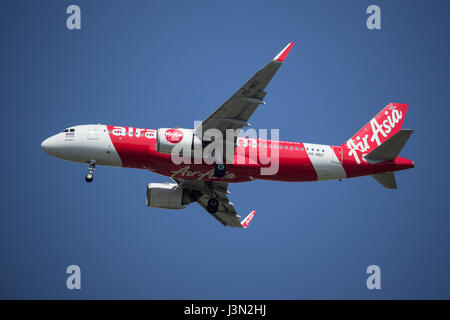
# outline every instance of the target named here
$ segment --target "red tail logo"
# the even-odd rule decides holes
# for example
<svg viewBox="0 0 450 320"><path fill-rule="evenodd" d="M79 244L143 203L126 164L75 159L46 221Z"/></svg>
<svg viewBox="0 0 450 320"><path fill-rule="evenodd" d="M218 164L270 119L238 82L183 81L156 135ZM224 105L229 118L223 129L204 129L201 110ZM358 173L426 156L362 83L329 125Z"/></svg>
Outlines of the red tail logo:
<svg viewBox="0 0 450 320"><path fill-rule="evenodd" d="M401 129L408 108L407 104L390 103L382 111L367 124L355 135L350 139L342 147L347 150L348 155L354 157L355 161L359 164L363 153L365 154L377 147L387 140Z"/></svg>

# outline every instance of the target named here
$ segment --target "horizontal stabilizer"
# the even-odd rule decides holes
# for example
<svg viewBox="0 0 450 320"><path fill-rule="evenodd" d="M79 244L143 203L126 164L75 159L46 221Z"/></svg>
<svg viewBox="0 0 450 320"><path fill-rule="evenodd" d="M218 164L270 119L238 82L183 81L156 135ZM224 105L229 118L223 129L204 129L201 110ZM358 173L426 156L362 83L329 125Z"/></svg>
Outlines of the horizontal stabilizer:
<svg viewBox="0 0 450 320"><path fill-rule="evenodd" d="M386 188L393 189L397 189L397 185L395 176L393 172L387 172L385 173L372 175L373 178L383 186Z"/></svg>
<svg viewBox="0 0 450 320"><path fill-rule="evenodd" d="M365 156L365 160L374 160L383 161L394 160L398 155L406 143L413 132L413 130L407 129L401 129L401 130L377 147L375 149Z"/></svg>

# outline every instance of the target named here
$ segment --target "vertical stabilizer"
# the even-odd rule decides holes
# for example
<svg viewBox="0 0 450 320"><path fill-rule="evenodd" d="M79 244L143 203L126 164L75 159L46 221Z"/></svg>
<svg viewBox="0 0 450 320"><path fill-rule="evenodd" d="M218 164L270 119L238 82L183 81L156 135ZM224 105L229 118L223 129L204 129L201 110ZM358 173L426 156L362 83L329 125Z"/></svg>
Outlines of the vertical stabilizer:
<svg viewBox="0 0 450 320"><path fill-rule="evenodd" d="M361 163L362 157L381 145L386 141L395 135L401 130L408 108L408 104L390 103L368 123L344 144L342 146L345 153L354 158L357 163Z"/></svg>

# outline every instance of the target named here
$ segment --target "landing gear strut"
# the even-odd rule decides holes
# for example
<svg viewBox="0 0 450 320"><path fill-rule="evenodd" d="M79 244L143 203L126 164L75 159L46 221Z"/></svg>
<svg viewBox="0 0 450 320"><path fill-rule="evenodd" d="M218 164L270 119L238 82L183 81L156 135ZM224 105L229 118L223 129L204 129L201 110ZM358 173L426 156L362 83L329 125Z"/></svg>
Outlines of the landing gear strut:
<svg viewBox="0 0 450 320"><path fill-rule="evenodd" d="M219 201L217 199L213 198L210 198L208 202L207 208L206 208L209 213L211 214L215 214L218 210L219 205Z"/></svg>
<svg viewBox="0 0 450 320"><path fill-rule="evenodd" d="M91 183L93 181L95 168L96 162L95 160L91 160L90 162L89 171L85 176L85 178L86 182Z"/></svg>
<svg viewBox="0 0 450 320"><path fill-rule="evenodd" d="M216 164L214 170L214 174L217 178L221 178L225 176L226 172L226 165L222 163L218 163L220 164Z"/></svg>

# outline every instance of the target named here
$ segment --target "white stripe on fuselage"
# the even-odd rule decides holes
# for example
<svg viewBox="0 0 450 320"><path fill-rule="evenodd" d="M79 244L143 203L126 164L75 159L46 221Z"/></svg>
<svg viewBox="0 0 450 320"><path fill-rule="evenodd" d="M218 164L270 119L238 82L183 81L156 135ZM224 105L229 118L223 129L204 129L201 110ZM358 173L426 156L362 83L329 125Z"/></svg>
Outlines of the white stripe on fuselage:
<svg viewBox="0 0 450 320"><path fill-rule="evenodd" d="M337 157L334 151L331 147L327 145L323 145L304 143L305 150L315 169L317 176L318 180L322 180L339 179L347 177L345 171Z"/></svg>

